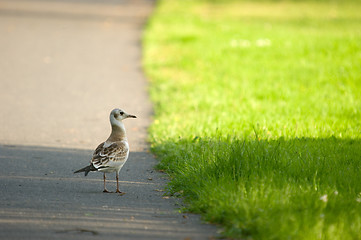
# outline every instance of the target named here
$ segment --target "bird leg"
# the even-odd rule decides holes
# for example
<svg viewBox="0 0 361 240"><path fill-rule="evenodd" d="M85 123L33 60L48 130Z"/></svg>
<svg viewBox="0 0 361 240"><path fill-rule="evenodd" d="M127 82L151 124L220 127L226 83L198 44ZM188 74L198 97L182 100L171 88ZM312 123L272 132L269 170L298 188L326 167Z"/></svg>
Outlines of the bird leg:
<svg viewBox="0 0 361 240"><path fill-rule="evenodd" d="M111 191L108 191L106 188L106 175L107 174L103 173L104 187L104 188L103 192L106 193L111 193Z"/></svg>
<svg viewBox="0 0 361 240"><path fill-rule="evenodd" d="M116 172L116 176L117 186L116 193L119 193L123 195L124 194L126 193L120 191L119 188L119 172Z"/></svg>

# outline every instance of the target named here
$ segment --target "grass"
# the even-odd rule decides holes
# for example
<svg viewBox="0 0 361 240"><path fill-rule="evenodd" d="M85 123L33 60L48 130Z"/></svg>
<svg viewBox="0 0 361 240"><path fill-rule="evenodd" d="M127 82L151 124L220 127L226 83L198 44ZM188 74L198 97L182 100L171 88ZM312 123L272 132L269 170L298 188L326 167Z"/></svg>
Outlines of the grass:
<svg viewBox="0 0 361 240"><path fill-rule="evenodd" d="M149 131L153 151L160 160L159 168L165 169L172 178L169 188L171 193L183 196L187 204L185 211L201 213L205 220L224 226L224 235L231 238L268 239L360 239L361 223L361 28L361 4L355 1L204 1L168 0L159 2L144 36L144 68L151 82L150 91L155 107L155 120Z"/></svg>

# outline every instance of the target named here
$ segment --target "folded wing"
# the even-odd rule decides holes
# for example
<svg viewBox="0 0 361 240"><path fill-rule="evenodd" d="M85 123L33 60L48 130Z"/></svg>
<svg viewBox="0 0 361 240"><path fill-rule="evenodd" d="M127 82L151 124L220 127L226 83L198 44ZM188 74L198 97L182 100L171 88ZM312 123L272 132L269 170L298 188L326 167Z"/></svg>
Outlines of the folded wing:
<svg viewBox="0 0 361 240"><path fill-rule="evenodd" d="M103 143L98 146L94 152L93 155L91 162L94 167L99 170L103 168L114 167L118 165L123 165L125 161L126 161L128 157L129 149L128 145L125 142L121 141L119 142L115 142L107 146L106 147L106 143Z"/></svg>

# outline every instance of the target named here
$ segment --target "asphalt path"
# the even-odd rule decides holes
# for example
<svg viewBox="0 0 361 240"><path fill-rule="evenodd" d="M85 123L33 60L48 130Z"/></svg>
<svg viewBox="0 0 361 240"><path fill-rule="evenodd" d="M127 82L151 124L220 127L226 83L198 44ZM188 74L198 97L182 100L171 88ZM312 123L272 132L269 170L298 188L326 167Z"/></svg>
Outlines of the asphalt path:
<svg viewBox="0 0 361 240"><path fill-rule="evenodd" d="M147 84L141 70L141 39L142 29L155 4L152 0L104 0L0 0L0 203L0 239L211 239L217 235L217 227L203 223L198 215L180 213L181 199L164 196L164 188L168 180L166 175L153 170L156 161L150 153L147 141L147 128L151 121L152 107L147 94ZM129 113L137 115L138 119L129 119L125 121L131 151L129 160L120 172L120 189L125 195L103 193L102 173L91 173L86 177L82 174L73 174L74 171L88 164L93 150L98 144L106 139L110 133L109 112L116 107L122 108ZM108 190L115 190L115 176L108 174Z"/></svg>

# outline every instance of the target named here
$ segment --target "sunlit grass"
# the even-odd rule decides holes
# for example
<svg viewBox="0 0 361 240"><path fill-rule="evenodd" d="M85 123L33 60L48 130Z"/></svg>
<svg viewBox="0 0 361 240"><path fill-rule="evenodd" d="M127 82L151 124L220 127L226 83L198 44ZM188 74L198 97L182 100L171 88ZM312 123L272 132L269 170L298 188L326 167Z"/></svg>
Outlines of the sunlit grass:
<svg viewBox="0 0 361 240"><path fill-rule="evenodd" d="M303 2L281 1L270 2L266 1L161 1L147 29L144 39L145 51L144 66L151 83L151 96L155 106L155 120L149 132L153 150L161 160L159 167L168 170L172 177L170 191L182 193L188 203L188 209L203 214L206 220L224 224L226 236L260 239L357 239L361 230L361 139L361 14L361 5L356 1L307 1Z"/></svg>

